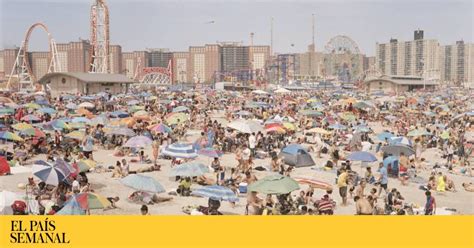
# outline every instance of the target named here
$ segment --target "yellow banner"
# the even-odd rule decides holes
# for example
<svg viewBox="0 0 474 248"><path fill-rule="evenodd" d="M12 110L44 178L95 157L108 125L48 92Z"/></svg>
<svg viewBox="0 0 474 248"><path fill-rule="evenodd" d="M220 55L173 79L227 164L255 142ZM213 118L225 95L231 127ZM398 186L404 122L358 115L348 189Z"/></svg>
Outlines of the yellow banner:
<svg viewBox="0 0 474 248"><path fill-rule="evenodd" d="M384 216L220 216L0 216L0 247L73 247L102 248L111 247L115 248L128 247L204 247L209 248L216 247L321 247L368 248L393 247L434 248L438 247L449 248L474 248L474 216L426 216L406 217Z"/></svg>

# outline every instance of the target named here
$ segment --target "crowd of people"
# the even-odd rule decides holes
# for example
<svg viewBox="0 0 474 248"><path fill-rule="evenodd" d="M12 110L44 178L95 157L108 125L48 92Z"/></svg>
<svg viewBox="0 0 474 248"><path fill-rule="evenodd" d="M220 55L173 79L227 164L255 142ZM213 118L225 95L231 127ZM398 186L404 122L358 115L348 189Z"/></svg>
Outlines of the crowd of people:
<svg viewBox="0 0 474 248"><path fill-rule="evenodd" d="M460 190L473 191L472 181L473 171L472 159L473 127L474 116L471 95L455 91L406 93L401 95L370 94L360 91L331 90L276 93L269 91L238 92L216 91L212 89L170 92L156 89L136 90L131 94L114 95L104 92L90 96L70 95L66 94L54 97L42 92L28 94L4 92L0 98L2 156L6 158L8 165L0 174L10 175L13 168L32 166L32 175L17 187L25 190L24 205L19 200L11 208L19 213L40 214L56 214L77 194L98 193L87 177L89 173L99 173L106 177L124 179L132 175L156 175L194 161L195 157L174 155L167 151L175 144L190 144L193 153L215 152L208 165L210 172L197 175L172 177L177 188L166 197L158 196L157 192L135 191L126 199L139 205L141 214L149 214L147 205L169 201L176 197L193 197L193 190L199 186L218 186L229 189L238 197L246 197L245 212L239 214L257 215L316 214L331 215L348 206L355 206L355 215L386 214L415 214L420 207L426 215L436 214L436 196ZM252 190L252 185L265 180L266 176L276 173L291 180L298 176L309 175L305 167L312 167L311 177L318 179L318 173L334 173L333 180L324 182L328 187L299 183L299 190L266 193ZM413 185L417 186L426 201L423 207L405 199L397 188ZM203 211L207 214L220 214L219 209L224 198L210 197ZM117 195L104 196L108 203L103 209L114 209L123 202ZM300 157L307 153L314 162L309 166L301 166ZM367 161L354 157L357 152L373 155L375 160ZM105 159L96 157L96 152L106 150L113 155ZM292 145L299 147L295 156L285 152L285 148ZM458 187L453 176L466 178ZM50 176L55 169L64 176ZM37 166L41 157L42 167ZM393 179L400 182L393 186ZM235 200L229 200L235 207Z"/></svg>

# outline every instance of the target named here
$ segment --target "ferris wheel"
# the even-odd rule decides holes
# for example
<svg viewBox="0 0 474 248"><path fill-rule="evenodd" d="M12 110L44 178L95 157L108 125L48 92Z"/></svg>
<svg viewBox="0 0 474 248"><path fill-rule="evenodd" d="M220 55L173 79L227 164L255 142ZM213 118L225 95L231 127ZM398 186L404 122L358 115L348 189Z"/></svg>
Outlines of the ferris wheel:
<svg viewBox="0 0 474 248"><path fill-rule="evenodd" d="M346 53L355 54L360 54L360 51L358 46L356 42L351 39L350 37L343 35L339 35L330 39L330 41L325 45L325 49L328 54L348 54Z"/></svg>
<svg viewBox="0 0 474 248"><path fill-rule="evenodd" d="M328 43L325 46L326 55L324 61L326 66L326 71L329 76L337 77L340 81L345 83L354 82L360 76L362 67L361 54L360 50L356 42L351 39L350 37L342 35L338 35L330 39Z"/></svg>

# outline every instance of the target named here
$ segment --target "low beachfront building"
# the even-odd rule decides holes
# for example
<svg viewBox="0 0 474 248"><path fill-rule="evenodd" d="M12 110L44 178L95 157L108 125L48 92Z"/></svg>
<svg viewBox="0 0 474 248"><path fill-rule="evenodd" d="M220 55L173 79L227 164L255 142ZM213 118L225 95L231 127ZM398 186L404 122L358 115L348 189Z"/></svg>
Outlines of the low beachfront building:
<svg viewBox="0 0 474 248"><path fill-rule="evenodd" d="M365 90L369 93L374 92L383 92L387 94L398 94L410 91L422 90L433 91L440 84L436 81L430 80L425 80L424 78L415 76L390 76L384 75L379 77L367 79L364 82L364 86Z"/></svg>
<svg viewBox="0 0 474 248"><path fill-rule="evenodd" d="M135 81L122 74L91 73L81 72L59 72L55 73L49 73L43 76L39 81L40 84L44 85L46 89L50 92L51 96L54 97L64 94L74 94L89 95L101 92L107 92L113 94L127 93L130 85L131 84L135 83Z"/></svg>

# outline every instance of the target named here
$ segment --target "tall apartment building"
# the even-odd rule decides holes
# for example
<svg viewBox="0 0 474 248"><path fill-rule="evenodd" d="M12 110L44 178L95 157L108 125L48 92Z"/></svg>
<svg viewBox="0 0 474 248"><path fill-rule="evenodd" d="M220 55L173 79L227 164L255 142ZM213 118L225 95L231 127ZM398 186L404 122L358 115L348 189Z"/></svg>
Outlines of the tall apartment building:
<svg viewBox="0 0 474 248"><path fill-rule="evenodd" d="M193 46L189 47L189 63L190 65L188 71L192 79L191 82L196 83L201 83L205 82L206 78L206 58L205 47L203 46Z"/></svg>
<svg viewBox="0 0 474 248"><path fill-rule="evenodd" d="M90 45L89 41L85 40L79 40L81 41L71 42L69 43L68 54L67 56L68 62L67 61L68 67L68 72L88 72L90 67L89 55L90 53Z"/></svg>
<svg viewBox="0 0 474 248"><path fill-rule="evenodd" d="M222 56L221 58L222 49L221 51L221 46L217 44L206 44L205 47L205 81L203 82L209 83L213 82L214 79L217 72L222 71L221 62Z"/></svg>
<svg viewBox="0 0 474 248"><path fill-rule="evenodd" d="M459 84L467 83L474 84L474 43L466 43L463 41L458 41L453 45L440 46L440 80L450 83Z"/></svg>
<svg viewBox="0 0 474 248"><path fill-rule="evenodd" d="M69 44L67 43L57 43L56 46L58 53L58 59L60 64L58 69L62 72L68 72L69 67L68 66L68 58Z"/></svg>
<svg viewBox="0 0 474 248"><path fill-rule="evenodd" d="M136 74L140 75L140 74L144 67L149 67L149 53L146 51L136 51L132 52L123 52L122 55L122 68L121 72L125 74L126 76L130 78L134 78Z"/></svg>
<svg viewBox="0 0 474 248"><path fill-rule="evenodd" d="M7 81L9 76L11 72L16 59L17 55L19 51L19 48L14 48L12 49L5 49L1 51L0 52L0 82L4 82Z"/></svg>
<svg viewBox="0 0 474 248"><path fill-rule="evenodd" d="M152 67L160 67L167 68L169 64L170 60L172 60L174 54L167 49L150 49L148 50L149 54L149 66Z"/></svg>
<svg viewBox="0 0 474 248"><path fill-rule="evenodd" d="M204 46L193 46L189 47L189 63L190 65L188 71L192 80L190 82L199 83L209 83L213 82L214 78L217 73L221 71L221 46L217 44L207 44Z"/></svg>
<svg viewBox="0 0 474 248"><path fill-rule="evenodd" d="M316 52L312 50L311 51L311 46L310 44L310 48L307 52L298 54L299 66L297 73L300 77L301 78L309 80L316 80L317 77L321 76L321 72L322 72L324 54L320 52Z"/></svg>
<svg viewBox="0 0 474 248"><path fill-rule="evenodd" d="M221 46L221 63L222 61L221 70L223 72L230 72L246 70L250 70L251 63L250 65L249 46L242 46L238 44L234 43L222 43Z"/></svg>
<svg viewBox="0 0 474 248"><path fill-rule="evenodd" d="M187 72L190 68L189 56L190 52L173 52L172 55L173 55L172 60L173 64L172 65L173 74L173 78L172 82L179 83L183 83L192 82L192 77L190 73Z"/></svg>
<svg viewBox="0 0 474 248"><path fill-rule="evenodd" d="M363 63L363 70L366 71L370 69L373 69L375 66L375 58L376 60L375 56L364 56Z"/></svg>
<svg viewBox="0 0 474 248"><path fill-rule="evenodd" d="M50 59L49 52L31 52L28 54L29 59L29 63L33 74L36 78L36 80L38 80L43 76L48 73L48 71L50 63Z"/></svg>
<svg viewBox="0 0 474 248"><path fill-rule="evenodd" d="M109 72L112 73L117 74L122 73L122 49L120 45L110 45L109 48L110 55L109 62Z"/></svg>
<svg viewBox="0 0 474 248"><path fill-rule="evenodd" d="M252 70L265 70L265 69L267 65L270 61L270 46L250 46L249 49L249 58Z"/></svg>
<svg viewBox="0 0 474 248"><path fill-rule="evenodd" d="M414 32L414 41L399 41L396 39L391 39L389 43L376 44L376 59L375 64L377 69L379 69L382 73L387 75L412 76L416 75L420 76L427 72L439 70L439 44L437 40L433 39L424 39L424 34L422 30L418 30Z"/></svg>

